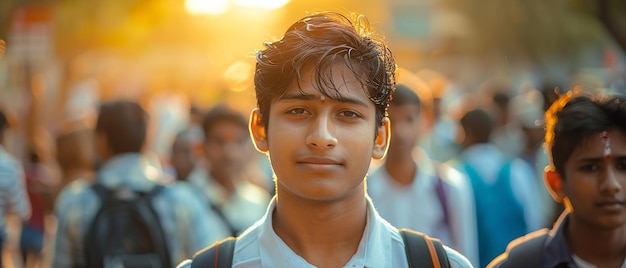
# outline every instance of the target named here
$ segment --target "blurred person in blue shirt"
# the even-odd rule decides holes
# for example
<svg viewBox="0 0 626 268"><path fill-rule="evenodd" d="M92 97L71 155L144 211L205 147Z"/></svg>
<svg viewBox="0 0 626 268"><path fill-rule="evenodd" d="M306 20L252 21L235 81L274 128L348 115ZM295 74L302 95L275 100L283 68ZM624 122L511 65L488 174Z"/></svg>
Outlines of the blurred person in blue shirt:
<svg viewBox="0 0 626 268"><path fill-rule="evenodd" d="M522 159L515 157L511 158L506 156L497 146L489 141L494 128L494 121L492 116L485 110L477 108L468 111L461 117L460 124L463 130L464 138L462 142L463 150L458 156L451 160L450 164L465 173L470 183L474 197L478 238L479 267L484 267L492 259L505 249L508 242L522 234L542 228L543 224L541 205L536 189L533 168Z"/></svg>
<svg viewBox="0 0 626 268"><path fill-rule="evenodd" d="M143 151L147 134L147 114L137 102L120 100L103 103L100 108L95 130L96 150L101 164L96 175L95 182L112 191L118 196L135 196L140 192L148 192L162 183L164 176L159 163ZM166 187L153 198L151 203L156 213L165 238L171 264L164 265L173 265L212 241L211 236L212 227L207 220L207 215L201 203L186 191L180 191ZM101 205L101 200L92 187L92 183L79 179L65 187L55 202L55 214L58 220L54 250L53 267L82 267L86 265L85 248L87 231Z"/></svg>
<svg viewBox="0 0 626 268"><path fill-rule="evenodd" d="M28 220L31 214L31 205L26 190L24 169L21 163L4 149L5 136L10 126L8 118L4 111L0 109L0 265L3 264L2 256L3 245L7 240L7 228L5 218L8 213L13 213L19 217L24 222Z"/></svg>

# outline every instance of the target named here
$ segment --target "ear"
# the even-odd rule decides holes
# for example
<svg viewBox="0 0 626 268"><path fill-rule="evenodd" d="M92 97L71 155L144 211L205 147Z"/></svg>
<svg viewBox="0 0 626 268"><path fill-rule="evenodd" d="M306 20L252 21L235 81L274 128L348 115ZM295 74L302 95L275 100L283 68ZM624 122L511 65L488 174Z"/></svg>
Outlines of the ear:
<svg viewBox="0 0 626 268"><path fill-rule="evenodd" d="M550 166L546 166L544 170L544 178L546 185L554 200L560 203L562 203L565 197L566 197L563 191L562 178L554 168Z"/></svg>
<svg viewBox="0 0 626 268"><path fill-rule="evenodd" d="M255 147L259 152L266 153L268 152L268 145L265 125L262 121L262 117L260 112L258 109L254 109L251 113L249 124L249 128L251 137L254 143Z"/></svg>
<svg viewBox="0 0 626 268"><path fill-rule="evenodd" d="M386 154L388 149L391 132L390 127L391 122L388 117L383 117L381 124L377 129L377 137L375 138L373 151L372 156L375 159L382 159Z"/></svg>

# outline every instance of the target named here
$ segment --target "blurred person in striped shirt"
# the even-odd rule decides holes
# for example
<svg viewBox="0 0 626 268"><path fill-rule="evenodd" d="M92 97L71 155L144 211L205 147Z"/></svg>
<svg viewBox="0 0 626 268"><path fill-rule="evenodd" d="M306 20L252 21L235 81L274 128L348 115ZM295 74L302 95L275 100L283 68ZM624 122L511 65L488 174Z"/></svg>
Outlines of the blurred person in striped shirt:
<svg viewBox="0 0 626 268"><path fill-rule="evenodd" d="M22 164L5 150L4 146L6 134L10 127L8 118L4 111L0 110L0 213L3 215L0 218L0 265L2 265L2 248L8 237L5 219L7 213L14 213L23 221L29 220L31 213L31 206L27 194L25 186L25 179L24 170Z"/></svg>

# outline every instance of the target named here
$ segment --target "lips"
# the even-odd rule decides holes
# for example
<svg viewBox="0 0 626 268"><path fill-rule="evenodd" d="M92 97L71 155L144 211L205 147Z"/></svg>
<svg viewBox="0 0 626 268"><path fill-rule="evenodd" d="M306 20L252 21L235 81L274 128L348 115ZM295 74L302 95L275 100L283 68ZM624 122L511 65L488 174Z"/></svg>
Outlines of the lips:
<svg viewBox="0 0 626 268"><path fill-rule="evenodd" d="M297 162L300 164L323 165L342 165L341 162L333 158L328 157L310 156L309 157L305 157L298 160Z"/></svg>
<svg viewBox="0 0 626 268"><path fill-rule="evenodd" d="M309 156L298 159L297 164L301 167L318 171L330 171L342 167L342 162L336 159L329 157Z"/></svg>
<svg viewBox="0 0 626 268"><path fill-rule="evenodd" d="M624 203L623 201L615 200L603 200L599 202L596 202L595 206L603 210L610 211L620 211L624 209Z"/></svg>

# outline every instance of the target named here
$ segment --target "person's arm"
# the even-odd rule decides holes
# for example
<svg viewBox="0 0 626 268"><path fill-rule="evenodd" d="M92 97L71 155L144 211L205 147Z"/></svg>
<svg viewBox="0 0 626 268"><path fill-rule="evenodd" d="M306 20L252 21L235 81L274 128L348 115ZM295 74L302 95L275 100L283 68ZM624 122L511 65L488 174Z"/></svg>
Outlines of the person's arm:
<svg viewBox="0 0 626 268"><path fill-rule="evenodd" d="M57 219L57 227L55 233L52 268L73 267L74 265L72 256L77 253L73 251L72 240L70 237L72 228L70 223L71 219L69 218L72 214L70 210L72 209L70 199L70 193L66 187L60 194L56 202L55 201L54 213Z"/></svg>
<svg viewBox="0 0 626 268"><path fill-rule="evenodd" d="M26 189L24 172L22 167L19 163L17 165L15 173L15 178L7 178L6 181L10 182L8 187L7 192L9 196L9 206L11 211L17 214L19 218L23 221L25 221L29 219L31 215L31 206Z"/></svg>

